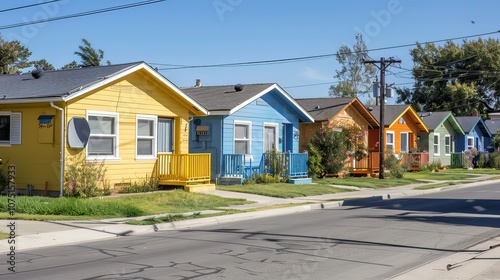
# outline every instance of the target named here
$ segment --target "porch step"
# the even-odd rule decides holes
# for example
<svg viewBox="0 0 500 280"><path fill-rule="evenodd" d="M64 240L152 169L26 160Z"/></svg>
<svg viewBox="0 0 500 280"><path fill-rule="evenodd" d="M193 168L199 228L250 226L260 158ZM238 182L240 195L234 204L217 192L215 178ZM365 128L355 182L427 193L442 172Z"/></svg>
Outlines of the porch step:
<svg viewBox="0 0 500 280"><path fill-rule="evenodd" d="M217 184L220 185L241 185L243 182L243 178L239 177L221 177L220 179L219 177Z"/></svg>
<svg viewBox="0 0 500 280"><path fill-rule="evenodd" d="M198 192L207 191L216 190L216 185L214 184L194 184L190 185L184 186L184 190L188 192Z"/></svg>
<svg viewBox="0 0 500 280"><path fill-rule="evenodd" d="M312 178L298 178L294 179L290 179L289 178L288 183L293 184L311 184L312 182Z"/></svg>

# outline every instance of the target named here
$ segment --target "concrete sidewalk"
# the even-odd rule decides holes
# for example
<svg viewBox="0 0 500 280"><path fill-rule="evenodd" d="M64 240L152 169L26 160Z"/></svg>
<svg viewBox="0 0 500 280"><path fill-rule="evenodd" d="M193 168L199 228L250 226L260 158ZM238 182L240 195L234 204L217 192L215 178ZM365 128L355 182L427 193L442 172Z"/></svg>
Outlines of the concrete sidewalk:
<svg viewBox="0 0 500 280"><path fill-rule="evenodd" d="M278 205L287 206L275 209L181 221L145 226L137 226L125 224L130 218L99 220L63 221L45 221L7 220L3 224L15 223L16 243L16 251L28 250L50 246L65 245L101 240L128 235L137 235L166 230L171 230L209 225L280 215L296 213L305 211L325 209L342 206L353 199L362 199L369 202L386 199L406 197L451 189L472 187L491 182L487 180L492 176L481 176L472 183L425 190L414 190L415 185L411 185L384 189L357 189L351 192L287 199L277 198L216 190L207 193L218 196L234 198L243 198L256 203L226 207L232 209L246 210ZM467 253L457 253L435 261L412 270L393 278L397 280L446 279L471 280L500 279L500 245L500 237L478 245ZM9 252L9 245L7 239L0 241L0 253ZM217 211L201 211L202 214L212 213ZM4 226L1 230L5 232L9 229ZM291 204L302 204L299 206L289 206ZM136 219L143 219L147 217L137 217ZM477 253L478 249L483 253Z"/></svg>

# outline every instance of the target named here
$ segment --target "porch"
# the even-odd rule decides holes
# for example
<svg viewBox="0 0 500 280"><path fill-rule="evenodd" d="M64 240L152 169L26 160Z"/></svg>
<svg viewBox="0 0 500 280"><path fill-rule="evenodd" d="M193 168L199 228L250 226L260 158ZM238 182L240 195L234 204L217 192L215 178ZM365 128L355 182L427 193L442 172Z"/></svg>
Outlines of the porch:
<svg viewBox="0 0 500 280"><path fill-rule="evenodd" d="M368 175L372 176L378 173L380 169L380 152L371 152L365 157L357 161L353 156L349 159L346 167L348 168L350 174L360 176L368 176Z"/></svg>
<svg viewBox="0 0 500 280"><path fill-rule="evenodd" d="M307 166L308 157L307 153L272 153L264 153L258 161L253 159L252 156L241 154L224 154L222 158L222 171L218 183L223 185L230 184L240 184L245 180L261 174L270 174L274 175L279 173L281 177L288 178L288 183L308 183L306 179L308 179L308 164Z"/></svg>
<svg viewBox="0 0 500 280"><path fill-rule="evenodd" d="M156 176L158 179L158 185L162 185L183 186L185 190L192 192L204 190L215 190L215 184L211 184L211 153L195 154L158 154L155 169Z"/></svg>
<svg viewBox="0 0 500 280"><path fill-rule="evenodd" d="M403 155L404 159L406 162L405 163L409 164L409 170L412 171L418 171L420 167L429 163L429 153L409 153Z"/></svg>

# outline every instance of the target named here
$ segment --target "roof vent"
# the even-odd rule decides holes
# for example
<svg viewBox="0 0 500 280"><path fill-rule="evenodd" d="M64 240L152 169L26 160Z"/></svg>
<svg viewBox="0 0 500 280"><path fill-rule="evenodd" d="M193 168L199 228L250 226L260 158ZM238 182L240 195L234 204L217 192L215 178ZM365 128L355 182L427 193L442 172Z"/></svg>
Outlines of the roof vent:
<svg viewBox="0 0 500 280"><path fill-rule="evenodd" d="M244 86L244 85L238 83L238 85L237 83L234 87L235 91L236 91L238 92L243 90Z"/></svg>
<svg viewBox="0 0 500 280"><path fill-rule="evenodd" d="M316 109L320 109L321 108L320 105L318 105L314 108Z"/></svg>
<svg viewBox="0 0 500 280"><path fill-rule="evenodd" d="M32 70L31 73L32 77L34 77L36 79L40 78L43 74L43 71L39 69L34 69L36 70Z"/></svg>
<svg viewBox="0 0 500 280"><path fill-rule="evenodd" d="M202 86L201 81L200 79L196 79L195 87L201 87Z"/></svg>

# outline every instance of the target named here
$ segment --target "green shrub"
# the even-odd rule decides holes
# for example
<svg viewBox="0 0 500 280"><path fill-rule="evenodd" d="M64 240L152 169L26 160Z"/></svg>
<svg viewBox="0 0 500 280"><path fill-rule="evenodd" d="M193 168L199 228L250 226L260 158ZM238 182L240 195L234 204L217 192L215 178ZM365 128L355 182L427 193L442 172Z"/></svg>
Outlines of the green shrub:
<svg viewBox="0 0 500 280"><path fill-rule="evenodd" d="M488 163L488 155L485 153L481 153L479 156L478 162L477 163L479 168L483 168L487 167Z"/></svg>
<svg viewBox="0 0 500 280"><path fill-rule="evenodd" d="M82 198L93 197L110 193L110 184L106 177L106 169L104 166L104 161L99 162L95 161L87 161L85 158L77 157L68 161L66 166L64 190L64 195L70 197L77 197Z"/></svg>
<svg viewBox="0 0 500 280"><path fill-rule="evenodd" d="M6 165L4 165L2 159L0 159L0 192L4 190L8 187L9 183L8 177L6 173L5 168Z"/></svg>
<svg viewBox="0 0 500 280"><path fill-rule="evenodd" d="M492 152L494 153L490 153L489 158L489 165L493 168L497 169L498 171L500 168L500 153L496 152Z"/></svg>

